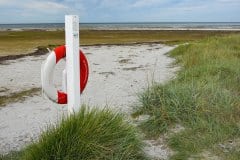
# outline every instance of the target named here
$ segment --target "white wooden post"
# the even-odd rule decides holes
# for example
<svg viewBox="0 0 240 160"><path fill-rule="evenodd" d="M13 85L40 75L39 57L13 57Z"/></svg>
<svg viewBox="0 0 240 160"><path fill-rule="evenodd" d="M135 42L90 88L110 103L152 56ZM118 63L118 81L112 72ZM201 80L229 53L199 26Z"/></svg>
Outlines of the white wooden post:
<svg viewBox="0 0 240 160"><path fill-rule="evenodd" d="M78 112L80 108L80 73L79 52L79 17L76 15L66 15L65 18L65 31L66 51L66 63L67 77L67 81L68 109L68 113L71 114Z"/></svg>
<svg viewBox="0 0 240 160"><path fill-rule="evenodd" d="M67 93L67 73L65 68L62 73L62 91L65 93Z"/></svg>

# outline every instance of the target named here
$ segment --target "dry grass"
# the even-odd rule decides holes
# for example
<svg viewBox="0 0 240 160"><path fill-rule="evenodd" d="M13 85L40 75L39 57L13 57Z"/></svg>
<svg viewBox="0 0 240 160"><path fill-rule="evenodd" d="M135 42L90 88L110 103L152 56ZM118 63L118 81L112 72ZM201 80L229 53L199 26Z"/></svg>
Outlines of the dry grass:
<svg viewBox="0 0 240 160"><path fill-rule="evenodd" d="M28 97L31 97L36 95L39 94L41 89L39 88L32 88L27 90L26 90L10 94L11 95L1 96L0 97L0 108L6 105L7 104L16 102L23 101Z"/></svg>
<svg viewBox="0 0 240 160"><path fill-rule="evenodd" d="M216 35L223 35L231 33L237 33L233 31L155 31L151 30L141 31L130 31L108 30L81 30L80 35L81 39L80 40L81 45L86 45L109 44L122 44L137 43L150 42L173 43L185 42L189 41L198 40L205 37ZM64 44L65 34L64 36L64 31L54 31L32 30L27 31L0 31L0 56L12 55L23 54L31 53L35 49L40 46L51 47L58 45Z"/></svg>

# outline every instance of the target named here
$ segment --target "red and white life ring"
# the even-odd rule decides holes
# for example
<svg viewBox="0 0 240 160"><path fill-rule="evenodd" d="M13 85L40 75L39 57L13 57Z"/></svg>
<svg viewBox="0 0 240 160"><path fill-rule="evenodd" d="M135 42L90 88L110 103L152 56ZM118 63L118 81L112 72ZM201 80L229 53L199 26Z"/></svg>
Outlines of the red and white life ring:
<svg viewBox="0 0 240 160"><path fill-rule="evenodd" d="M53 72L56 65L62 58L66 57L66 47L64 46L60 46L56 48L51 52L42 68L42 85L43 89L46 94L48 98L55 102L59 104L67 104L67 94L60 90L56 90L58 89L54 87L53 82ZM88 80L88 76L89 72L88 63L86 58L82 51L81 50L79 51L80 57L80 92L82 93L86 86Z"/></svg>

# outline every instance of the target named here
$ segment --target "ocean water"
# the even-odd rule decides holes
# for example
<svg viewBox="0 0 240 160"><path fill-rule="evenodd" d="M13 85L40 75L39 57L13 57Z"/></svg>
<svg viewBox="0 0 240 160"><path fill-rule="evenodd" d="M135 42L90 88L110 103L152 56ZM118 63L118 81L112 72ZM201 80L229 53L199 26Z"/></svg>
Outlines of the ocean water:
<svg viewBox="0 0 240 160"><path fill-rule="evenodd" d="M153 23L80 23L80 29L85 29L106 30L162 30L176 30L180 29L184 30L193 29L198 30L196 29L203 30L213 29L220 30L240 30L240 22L155 22ZM51 30L60 29L64 29L64 23L40 23L38 24L0 24L0 30L11 30L36 29Z"/></svg>

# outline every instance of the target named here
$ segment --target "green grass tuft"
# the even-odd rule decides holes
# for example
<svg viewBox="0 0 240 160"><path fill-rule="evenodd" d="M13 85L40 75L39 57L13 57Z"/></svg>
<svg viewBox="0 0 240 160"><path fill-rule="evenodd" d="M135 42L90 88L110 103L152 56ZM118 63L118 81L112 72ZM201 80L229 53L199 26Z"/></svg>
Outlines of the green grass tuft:
<svg viewBox="0 0 240 160"><path fill-rule="evenodd" d="M219 143L224 143L229 140L240 138L240 62L240 34L230 36L209 38L192 44L179 46L169 54L176 58L178 64L182 66L182 70L178 73L177 78L164 85L156 84L146 90L140 97L141 104L134 115L146 114L150 115L150 119L146 122L142 123L140 127L150 136L156 137L160 134L167 131L175 124L180 124L186 128L179 133L173 134L168 141L170 147L177 152L171 159L185 159L189 158L193 155L199 155L206 150L215 153L219 148ZM220 157L226 159L239 159L237 149L233 146L229 152L221 151Z"/></svg>
<svg viewBox="0 0 240 160"><path fill-rule="evenodd" d="M20 151L13 151L11 152L6 155L0 155L0 160L19 160L21 156L22 152Z"/></svg>
<svg viewBox="0 0 240 160"><path fill-rule="evenodd" d="M125 121L123 116L106 109L102 110L94 109L91 110L86 107L82 107L79 113L70 117L64 120L58 125L51 127L44 132L38 142L35 143L26 148L21 159L26 160L49 160L47 159L55 160L59 159L63 160L84 159L84 160L91 159L118 159L116 160L125 159L145 159L144 154L142 149L143 145L135 128L126 121Z"/></svg>

